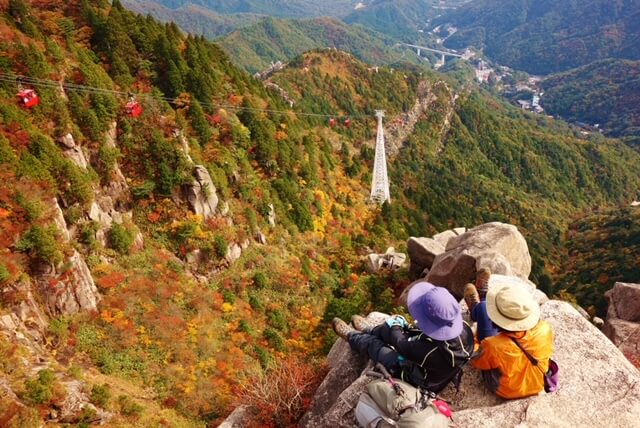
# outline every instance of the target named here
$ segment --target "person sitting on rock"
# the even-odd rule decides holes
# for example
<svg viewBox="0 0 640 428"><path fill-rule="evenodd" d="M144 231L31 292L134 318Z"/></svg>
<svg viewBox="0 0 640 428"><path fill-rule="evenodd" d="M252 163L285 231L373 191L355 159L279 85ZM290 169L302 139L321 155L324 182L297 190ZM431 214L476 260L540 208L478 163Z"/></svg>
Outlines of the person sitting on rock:
<svg viewBox="0 0 640 428"><path fill-rule="evenodd" d="M477 322L476 336L479 343L487 337L498 335L498 330L493 324L488 315L486 305L486 296L491 273L490 269L485 267L479 270L476 275L475 285L470 283L465 286L464 293L464 298L470 312L471 320Z"/></svg>
<svg viewBox="0 0 640 428"><path fill-rule="evenodd" d="M479 351L471 360L474 367L482 370L485 383L490 390L499 396L506 399L522 398L540 393L544 388L544 373L548 370L549 360L553 353L553 333L550 325L545 321L540 319L540 307L529 292L518 286L509 284L493 286L487 293L486 306L488 315L499 331L498 335L486 338L481 342ZM525 350L538 361L538 365L534 366L523 350Z"/></svg>
<svg viewBox="0 0 640 428"><path fill-rule="evenodd" d="M448 290L424 281L415 284L408 293L407 304L409 312L417 322L417 328L410 327L404 317L397 315L391 317L381 324L374 327L370 326L362 316L354 315L352 319L355 329L339 318L333 319L333 328L338 335L349 343L352 349L370 358L375 363L381 363L394 377L402 379L416 386L423 387L435 393L440 391L460 374L462 366L470 359L474 346L473 333L469 325L462 320L460 306Z"/></svg>

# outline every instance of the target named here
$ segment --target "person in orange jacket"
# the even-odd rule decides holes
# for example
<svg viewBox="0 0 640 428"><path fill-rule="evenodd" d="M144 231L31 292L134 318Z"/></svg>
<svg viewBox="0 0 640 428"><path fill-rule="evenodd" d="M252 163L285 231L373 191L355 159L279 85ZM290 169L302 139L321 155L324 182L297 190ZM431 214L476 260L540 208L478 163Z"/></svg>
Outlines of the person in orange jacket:
<svg viewBox="0 0 640 428"><path fill-rule="evenodd" d="M488 388L500 397L507 399L521 398L537 394L544 390L544 374L548 369L550 359L553 353L553 333L550 325L545 321L540 319L540 306L526 290L512 285L497 285L489 289L486 299L487 311L490 319L499 329L498 335L486 338L481 342L479 353L471 359L473 367L483 370L483 378ZM538 365L534 366L522 349L526 351L538 360Z"/></svg>

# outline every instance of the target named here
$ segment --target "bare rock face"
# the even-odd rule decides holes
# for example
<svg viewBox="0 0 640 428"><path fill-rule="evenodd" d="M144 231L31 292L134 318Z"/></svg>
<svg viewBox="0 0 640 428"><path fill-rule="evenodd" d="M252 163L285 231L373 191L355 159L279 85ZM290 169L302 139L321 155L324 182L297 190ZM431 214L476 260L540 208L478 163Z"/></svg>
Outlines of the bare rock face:
<svg viewBox="0 0 640 428"><path fill-rule="evenodd" d="M268 207L269 207L268 220L269 224L271 227L275 227L276 223L277 217L276 218L275 208L273 204L269 204Z"/></svg>
<svg viewBox="0 0 640 428"><path fill-rule="evenodd" d="M206 219L211 217L215 214L219 201L217 194L209 173L205 167L200 165L196 165L193 172L194 180L192 184L184 186L183 190L186 198L191 208L196 214L201 215Z"/></svg>
<svg viewBox="0 0 640 428"><path fill-rule="evenodd" d="M134 252L138 252L143 250L144 248L144 238L141 232L138 231L135 236L131 247L131 251Z"/></svg>
<svg viewBox="0 0 640 428"><path fill-rule="evenodd" d="M480 268L487 267L494 273L527 279L531 270L531 260L526 241L515 226L497 222L493 222L476 227L461 235L453 237L448 240L445 252L436 256L433 265L426 278L429 282L449 289L456 297L461 298L463 294L464 286L475 279L475 274Z"/></svg>
<svg viewBox="0 0 640 428"><path fill-rule="evenodd" d="M640 322L640 284L625 283L617 282L612 289L605 293L605 295L609 301L609 310L607 318L613 317L632 322Z"/></svg>
<svg viewBox="0 0 640 428"><path fill-rule="evenodd" d="M606 292L605 295L609 301L608 313L606 321L603 327L603 333L626 355L630 358L640 358L640 284L636 284L617 282L612 289Z"/></svg>
<svg viewBox="0 0 640 428"><path fill-rule="evenodd" d="M73 380L62 383L67 393L65 399L62 404L58 416L58 422L63 423L78 423L80 415L85 407L95 411L95 418L89 422L97 424L103 424L113 417L112 413L106 412L96 407L89 402L89 398L84 391L84 385L79 381Z"/></svg>
<svg viewBox="0 0 640 428"><path fill-rule="evenodd" d="M404 266L406 259L406 255L403 253L396 252L394 248L390 246L384 254L369 254L365 259L365 267L369 272L374 273L382 269L396 270Z"/></svg>
<svg viewBox="0 0 640 428"><path fill-rule="evenodd" d="M60 207L56 198L53 198L51 205L53 213L53 220L61 234L64 241L67 242L70 240L70 234L61 208Z"/></svg>
<svg viewBox="0 0 640 428"><path fill-rule="evenodd" d="M217 428L242 428L246 427L252 415L252 411L250 407L245 405L239 405Z"/></svg>
<svg viewBox="0 0 640 428"><path fill-rule="evenodd" d="M4 330L8 336L13 336L20 342L28 346L40 344L44 344L46 331L48 325L48 321L37 302L32 291L32 286L30 282L26 281L12 284L8 284L0 289L0 298L11 312L0 316L0 330Z"/></svg>
<svg viewBox="0 0 640 428"><path fill-rule="evenodd" d="M57 139L63 151L63 155L69 159L82 169L87 169L88 163L83 151L81 147L76 144L73 137L71 133L69 133Z"/></svg>
<svg viewBox="0 0 640 428"><path fill-rule="evenodd" d="M605 335L629 358L640 358L640 323L632 322L614 318L615 319L607 319L602 330Z"/></svg>
<svg viewBox="0 0 640 428"><path fill-rule="evenodd" d="M112 224L114 220L112 215L116 212L114 208L112 199L109 196L96 198L92 203L89 210L88 216L91 220L96 222L100 224L101 228L108 229Z"/></svg>
<svg viewBox="0 0 640 428"><path fill-rule="evenodd" d="M76 313L82 310L87 310L91 311L96 310L100 296L93 280L90 272L82 256L75 250L73 254L63 265L64 270L53 269L53 270L40 276L38 282L47 307L52 316L56 316Z"/></svg>
<svg viewBox="0 0 640 428"><path fill-rule="evenodd" d="M236 243L233 243L228 246L227 252L225 256L225 259L230 263L232 263L236 261L240 258L242 253L242 249L240 245Z"/></svg>
<svg viewBox="0 0 640 428"><path fill-rule="evenodd" d="M452 230L447 230L445 231L437 234L433 236L433 239L444 247L446 248L447 245L450 239L455 237L459 235Z"/></svg>
<svg viewBox="0 0 640 428"><path fill-rule="evenodd" d="M411 277L416 278L426 269L431 269L434 261L437 256L445 252L445 245L432 238L420 237L410 237L407 243L407 249L410 261L410 273Z"/></svg>
<svg viewBox="0 0 640 428"><path fill-rule="evenodd" d="M267 239L265 235L262 232L258 231L255 234L255 241L262 245L266 245L267 243Z"/></svg>
<svg viewBox="0 0 640 428"><path fill-rule="evenodd" d="M180 143L183 152L188 163L192 165L194 164L194 162L190 155L190 149L187 138L186 137L181 129L175 129L174 131L174 135L178 140Z"/></svg>

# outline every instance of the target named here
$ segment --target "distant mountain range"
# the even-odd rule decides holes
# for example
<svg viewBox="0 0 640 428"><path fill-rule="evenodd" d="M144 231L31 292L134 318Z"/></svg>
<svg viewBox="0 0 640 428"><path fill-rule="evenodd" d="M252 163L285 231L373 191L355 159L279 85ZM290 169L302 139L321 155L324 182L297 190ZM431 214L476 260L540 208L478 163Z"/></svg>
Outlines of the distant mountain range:
<svg viewBox="0 0 640 428"><path fill-rule="evenodd" d="M630 145L640 148L640 61L634 61L610 59L600 61L563 73L551 75L541 83L545 91L542 99L545 110L568 120L601 125L607 135L624 138Z"/></svg>
<svg viewBox="0 0 640 428"><path fill-rule="evenodd" d="M355 10L342 19L349 24L360 24L390 36L415 40L419 30L423 28L429 18L433 18L440 10L433 7L441 3L436 0L376 0L366 7Z"/></svg>
<svg viewBox="0 0 640 428"><path fill-rule="evenodd" d="M253 0L123 0L123 4L128 8L139 13L150 14L163 21L174 21L184 30L191 33L202 34L208 37L217 37L254 22L258 16L269 16L281 18L302 19L322 17L331 17L339 19L348 24L359 24L390 36L405 37L414 41L418 34L418 30L423 28L428 20L450 7L465 3L466 0L367 0L360 1L348 0L333 0L320 2L304 0L277 1Z"/></svg>
<svg viewBox="0 0 640 428"><path fill-rule="evenodd" d="M430 34L421 31L428 28L440 29L435 35L445 39L445 46L458 49L469 46L481 49L487 57L498 63L534 74L553 74L544 83L545 95L542 100L547 111L570 121L601 124L608 136L623 137L628 144L637 147L640 140L637 65L632 60L640 60L640 1L578 0L505 1L499 0L371 0L367 1L337 0L318 2L303 0L272 1L261 0L124 0L124 4L134 11L151 14L164 21L173 21L186 31L217 39L234 62L252 73L263 70L276 60L285 62L306 51L318 48L334 47L351 53L361 60L371 64L392 64L400 62L419 62L414 56L393 47L398 42L429 43ZM450 37L447 27L455 27L455 31ZM611 56L620 61L608 61Z"/></svg>
<svg viewBox="0 0 640 428"><path fill-rule="evenodd" d="M174 9L164 6L161 2L150 0L123 0L122 3L129 9L137 13L144 14L149 14L161 21L166 22L174 22L185 31L195 34L200 34L210 38L215 38L229 33L233 31L237 28L249 25L263 18L263 15L249 13L227 14L223 14L217 13L200 5L196 5L191 3L182 5Z"/></svg>
<svg viewBox="0 0 640 428"><path fill-rule="evenodd" d="M631 59L640 59L640 1L634 0L615 1L607 0L547 0L531 1L475 0L432 21L434 25L450 25L457 28L457 32L445 41L445 45L452 48L462 48L470 45L482 49L487 56L499 63L535 74L547 74L566 70L588 64L597 60L611 57Z"/></svg>
<svg viewBox="0 0 640 428"><path fill-rule="evenodd" d="M177 10L195 7L202 9L209 10L221 15L238 14L255 14L293 18L305 18L323 16L346 16L358 5L365 6L372 1L338 0L327 0L321 1L303 0L179 0L127 0L124 4L128 6L136 3L142 5L152 3L163 6L169 9Z"/></svg>
<svg viewBox="0 0 640 428"><path fill-rule="evenodd" d="M250 26L237 30L218 41L224 49L235 62L251 72L263 70L268 67L271 62L288 60L306 51L318 48L335 48L351 53L361 60L371 64L386 64L400 62L418 62L416 55L405 55L404 51L394 48L395 41L391 38L359 25L351 26L336 19L326 17L307 20L287 20L272 18L266 18Z"/></svg>

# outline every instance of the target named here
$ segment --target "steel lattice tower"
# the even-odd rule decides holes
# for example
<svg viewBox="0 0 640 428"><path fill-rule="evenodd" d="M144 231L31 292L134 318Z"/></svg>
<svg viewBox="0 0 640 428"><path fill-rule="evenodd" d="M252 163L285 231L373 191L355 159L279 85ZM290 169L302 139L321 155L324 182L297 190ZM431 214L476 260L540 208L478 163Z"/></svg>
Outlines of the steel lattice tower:
<svg viewBox="0 0 640 428"><path fill-rule="evenodd" d="M375 152L375 157L373 175L371 189L371 200L379 204L383 204L386 201L390 202L389 180L388 180L386 160L384 133L382 120L384 116L384 111L380 110L376 110L376 116L378 119L378 125Z"/></svg>

